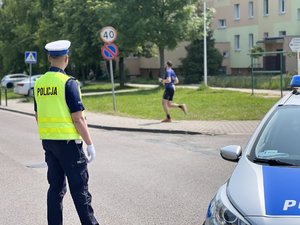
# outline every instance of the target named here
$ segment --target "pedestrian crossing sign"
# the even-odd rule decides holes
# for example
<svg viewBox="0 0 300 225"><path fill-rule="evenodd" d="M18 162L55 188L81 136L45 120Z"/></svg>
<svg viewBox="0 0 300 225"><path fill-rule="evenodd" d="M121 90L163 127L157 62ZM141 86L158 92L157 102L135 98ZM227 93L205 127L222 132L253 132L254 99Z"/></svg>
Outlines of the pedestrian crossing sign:
<svg viewBox="0 0 300 225"><path fill-rule="evenodd" d="M33 64L37 63L37 52L33 51L26 51L25 54L25 63L29 64Z"/></svg>

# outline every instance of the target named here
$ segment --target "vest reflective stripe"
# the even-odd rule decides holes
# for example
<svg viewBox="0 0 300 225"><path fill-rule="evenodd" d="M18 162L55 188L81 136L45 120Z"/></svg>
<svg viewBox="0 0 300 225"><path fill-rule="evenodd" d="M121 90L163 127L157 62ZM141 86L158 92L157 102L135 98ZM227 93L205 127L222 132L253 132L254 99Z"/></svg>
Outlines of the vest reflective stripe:
<svg viewBox="0 0 300 225"><path fill-rule="evenodd" d="M81 138L75 127L72 119L71 114L67 105L65 97L65 86L70 77L62 73L58 72L48 72L35 81L34 92L37 108L38 122L38 126L39 134L41 139L56 140L72 140L81 139Z"/></svg>
<svg viewBox="0 0 300 225"><path fill-rule="evenodd" d="M52 135L51 133L56 133L58 132L68 134L75 132L77 130L74 128L39 128L39 132L42 133L43 133L47 134Z"/></svg>
<svg viewBox="0 0 300 225"><path fill-rule="evenodd" d="M39 117L39 122L41 123L45 123L49 122L52 123L50 122L57 123L73 123L72 119L70 118L45 118Z"/></svg>

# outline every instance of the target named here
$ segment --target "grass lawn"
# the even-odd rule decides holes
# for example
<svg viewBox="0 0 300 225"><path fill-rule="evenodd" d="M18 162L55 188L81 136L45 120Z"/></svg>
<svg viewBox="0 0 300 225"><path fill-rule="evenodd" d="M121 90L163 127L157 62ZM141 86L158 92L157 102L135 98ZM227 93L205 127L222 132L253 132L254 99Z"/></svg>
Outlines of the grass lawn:
<svg viewBox="0 0 300 225"><path fill-rule="evenodd" d="M7 99L12 99L21 98L25 96L14 93L13 88L8 88L10 89L6 89ZM1 93L1 98L3 102L5 99L5 89L3 88L2 87L0 91L1 91L0 95Z"/></svg>
<svg viewBox="0 0 300 225"><path fill-rule="evenodd" d="M251 96L251 94L232 91L224 91L209 89L198 90L177 88L174 99L174 102L179 103L186 103L189 111L188 115L184 115L182 111L176 108L171 108L171 115L173 119L178 120L260 120L271 107L280 98L265 98L261 96ZM113 106L112 95L96 96L88 96L83 98L84 106L90 111L127 116L139 118L156 119L163 119L165 116L162 107L161 102L163 91L163 87L150 90L142 90L137 92L131 93L116 94L116 104L117 112L113 112Z"/></svg>
<svg viewBox="0 0 300 225"><path fill-rule="evenodd" d="M180 109L174 108L171 109L171 115L174 120L260 120L271 107L280 98L266 98L262 96L251 96L251 94L233 91L206 89L197 89L177 88L174 98L174 102L179 103L187 103L189 113L185 116ZM104 95L90 96L83 97L84 104L87 110L109 114L140 118L155 119L160 120L165 117L161 103L162 96L164 89L161 87L149 90L141 90L136 92L116 94L116 103L117 113L113 109L113 102L111 94ZM97 83L83 86L82 93L93 92L111 91L111 85L108 83ZM8 89L8 99L17 98L22 98L21 95L14 94L12 89ZM115 90L121 89L116 84ZM2 92L2 101L4 98L4 92ZM32 99L26 99L27 102Z"/></svg>

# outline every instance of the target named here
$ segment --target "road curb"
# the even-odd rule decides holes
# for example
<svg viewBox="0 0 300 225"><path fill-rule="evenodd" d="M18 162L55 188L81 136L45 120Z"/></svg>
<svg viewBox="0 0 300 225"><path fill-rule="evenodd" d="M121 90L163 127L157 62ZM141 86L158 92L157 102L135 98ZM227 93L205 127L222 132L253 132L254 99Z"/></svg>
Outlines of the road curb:
<svg viewBox="0 0 300 225"><path fill-rule="evenodd" d="M5 108L0 106L0 110L8 111L21 114L31 116L35 116L35 114L31 113L29 113L17 110L13 109Z"/></svg>
<svg viewBox="0 0 300 225"><path fill-rule="evenodd" d="M189 131L181 130L177 130L157 129L151 129L139 128L121 127L107 126L91 124L88 124L88 127L97 129L110 130L123 131L132 132L136 132L161 133L178 134L197 135L212 135L212 134L201 132ZM0 106L0 110L8 111L10 112L17 113L29 116L35 116L35 114L31 113L29 113L13 109L5 108Z"/></svg>
<svg viewBox="0 0 300 225"><path fill-rule="evenodd" d="M92 124L88 124L89 127L94 128L102 129L107 130L117 130L122 131L137 132L141 132L158 133L163 133L180 134L198 135L209 135L202 132L187 131L181 130L172 130L154 129L136 128L131 128L107 126L97 125Z"/></svg>

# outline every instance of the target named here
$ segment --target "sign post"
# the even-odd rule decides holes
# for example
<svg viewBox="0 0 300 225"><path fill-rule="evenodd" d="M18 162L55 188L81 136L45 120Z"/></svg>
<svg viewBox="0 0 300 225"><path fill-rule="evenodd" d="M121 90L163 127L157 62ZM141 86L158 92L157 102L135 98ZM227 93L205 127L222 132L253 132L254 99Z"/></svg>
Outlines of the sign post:
<svg viewBox="0 0 300 225"><path fill-rule="evenodd" d="M30 95L31 88L31 84L32 68L32 64L36 64L37 62L37 52L33 51L26 51L25 54L25 63L28 64L29 64L30 73L29 82L29 92L28 94Z"/></svg>
<svg viewBox="0 0 300 225"><path fill-rule="evenodd" d="M289 44L290 49L294 52L297 52L297 62L298 74L300 74L300 38L292 38Z"/></svg>
<svg viewBox="0 0 300 225"><path fill-rule="evenodd" d="M114 82L113 69L112 60L118 56L118 47L114 44L113 43L115 40L117 36L117 32L116 31L113 27L109 26L108 26L101 29L100 36L103 42L105 42L104 46L101 49L101 53L104 59L109 61L110 67L110 74L112 86L112 90L113 102L114 111L116 112L116 102L115 93Z"/></svg>

